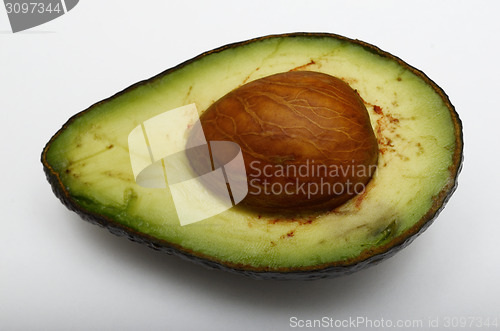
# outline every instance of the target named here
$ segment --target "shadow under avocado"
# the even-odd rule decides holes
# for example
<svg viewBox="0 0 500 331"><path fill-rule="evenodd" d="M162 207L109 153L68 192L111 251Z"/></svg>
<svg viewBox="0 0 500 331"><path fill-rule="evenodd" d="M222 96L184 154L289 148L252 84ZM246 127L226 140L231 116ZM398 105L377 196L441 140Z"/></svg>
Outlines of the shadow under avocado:
<svg viewBox="0 0 500 331"><path fill-rule="evenodd" d="M320 311L327 305L331 309L337 307L355 307L369 297L392 278L397 277L398 273L393 270L395 265L388 262L352 274L331 279L325 279L310 281L280 280L258 280L218 270L210 270L177 257L156 251L123 238L117 237L92 225L82 221L75 215L75 230L87 237L90 245L99 246L103 254L110 255L115 259L141 269L149 276L158 277L161 282L168 283L178 288L184 287L191 292L197 292L202 297L211 297L213 302L222 301L230 301L245 306L257 306L277 312L292 313L296 308L305 314ZM399 270L409 265L411 259L406 258L407 264L400 260L397 266ZM164 293L167 298L169 293Z"/></svg>

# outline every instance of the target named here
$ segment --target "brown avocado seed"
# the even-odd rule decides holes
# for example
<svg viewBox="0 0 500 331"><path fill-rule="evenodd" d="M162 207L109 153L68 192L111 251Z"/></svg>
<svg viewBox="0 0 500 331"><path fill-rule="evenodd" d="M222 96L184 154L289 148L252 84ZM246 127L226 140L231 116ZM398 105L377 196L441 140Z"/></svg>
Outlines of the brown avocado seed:
<svg viewBox="0 0 500 331"><path fill-rule="evenodd" d="M215 102L201 115L200 119L207 141L232 141L240 146L244 160L247 176L248 194L241 203L251 208L267 211L331 210L363 191L375 171L378 158L378 144L371 125L368 113L360 96L346 83L340 79L323 73L308 71L295 71L276 74L250 82L230 92Z"/></svg>

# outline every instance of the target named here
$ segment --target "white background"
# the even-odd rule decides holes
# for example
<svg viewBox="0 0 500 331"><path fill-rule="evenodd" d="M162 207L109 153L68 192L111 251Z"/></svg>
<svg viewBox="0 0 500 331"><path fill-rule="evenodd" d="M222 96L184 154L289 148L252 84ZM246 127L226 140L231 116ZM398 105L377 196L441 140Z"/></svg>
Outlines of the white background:
<svg viewBox="0 0 500 331"><path fill-rule="evenodd" d="M56 20L22 33L11 34L5 9L0 6L0 55L1 171L2 177L0 229L0 330L288 330L292 316L302 319L332 318L343 319L362 317L374 320L422 320L426 329L427 323L438 318L442 329L446 318L463 317L500 318L500 219L498 210L500 121L499 100L499 3L492 1L269 1L154 1L82 0L73 10ZM82 221L55 198L44 176L39 158L44 145L70 116L140 80L146 79L202 52L230 43L264 35L297 31L332 32L374 44L422 70L446 91L464 122L465 160L458 190L435 223L409 247L382 264L346 277L310 282L255 281L241 276L208 270L117 237L98 227Z"/></svg>

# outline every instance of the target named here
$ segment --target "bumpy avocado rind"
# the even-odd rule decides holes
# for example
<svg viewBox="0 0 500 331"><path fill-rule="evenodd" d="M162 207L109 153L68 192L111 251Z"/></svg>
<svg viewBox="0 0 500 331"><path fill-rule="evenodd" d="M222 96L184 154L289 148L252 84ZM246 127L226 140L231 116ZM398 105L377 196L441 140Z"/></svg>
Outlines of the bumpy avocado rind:
<svg viewBox="0 0 500 331"><path fill-rule="evenodd" d="M55 194L65 205L88 221L106 227L113 233L212 268L222 269L257 278L282 279L315 279L348 274L384 260L406 246L429 226L442 209L456 188L462 161L463 149L461 121L445 93L423 73L394 56L366 43L331 34L299 33L264 37L225 46L198 56L145 81L139 83L75 115L52 137L43 150L42 161L47 178ZM194 102L201 112L230 91L255 79L290 70L306 70L323 72L341 78L359 93L369 111L372 124L379 143L379 163L377 172L364 193L331 212L293 217L261 214L237 206L217 216L195 224L180 226L168 189L147 189L136 184L131 171L127 140L129 132L142 122L165 111Z"/></svg>

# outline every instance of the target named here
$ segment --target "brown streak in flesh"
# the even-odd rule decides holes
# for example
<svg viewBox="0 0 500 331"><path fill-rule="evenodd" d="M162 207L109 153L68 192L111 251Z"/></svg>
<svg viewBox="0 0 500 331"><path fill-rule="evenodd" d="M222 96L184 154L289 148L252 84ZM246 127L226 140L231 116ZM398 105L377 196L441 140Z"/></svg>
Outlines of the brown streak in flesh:
<svg viewBox="0 0 500 331"><path fill-rule="evenodd" d="M260 70L260 67L257 67L252 73L248 74L246 78L243 81L241 85L243 85L248 82L248 81L253 74L259 70Z"/></svg>
<svg viewBox="0 0 500 331"><path fill-rule="evenodd" d="M393 133L397 130L400 120L389 113L383 111L382 107L375 105L371 105L373 110L377 114L382 116L376 120L376 127L377 139L379 146L379 151L381 155L387 152L395 152L393 140L386 135L385 132L389 132ZM408 157L398 154L399 157L403 159Z"/></svg>
<svg viewBox="0 0 500 331"><path fill-rule="evenodd" d="M305 69L309 66L316 64L316 63L312 58L309 63L296 67L288 71L297 71Z"/></svg>

